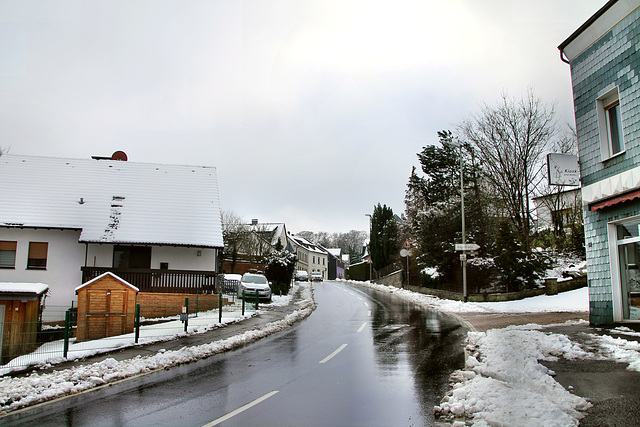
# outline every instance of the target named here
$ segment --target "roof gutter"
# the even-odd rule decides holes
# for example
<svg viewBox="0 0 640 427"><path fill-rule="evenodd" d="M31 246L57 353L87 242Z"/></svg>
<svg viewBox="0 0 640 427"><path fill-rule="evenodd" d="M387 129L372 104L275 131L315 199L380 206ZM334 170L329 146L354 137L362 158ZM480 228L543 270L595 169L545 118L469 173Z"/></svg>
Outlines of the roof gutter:
<svg viewBox="0 0 640 427"><path fill-rule="evenodd" d="M564 41L557 47L560 51L560 58L564 63L571 64L566 58L564 54L564 49L572 42L583 32L597 20L609 9L619 0L610 0L581 26Z"/></svg>

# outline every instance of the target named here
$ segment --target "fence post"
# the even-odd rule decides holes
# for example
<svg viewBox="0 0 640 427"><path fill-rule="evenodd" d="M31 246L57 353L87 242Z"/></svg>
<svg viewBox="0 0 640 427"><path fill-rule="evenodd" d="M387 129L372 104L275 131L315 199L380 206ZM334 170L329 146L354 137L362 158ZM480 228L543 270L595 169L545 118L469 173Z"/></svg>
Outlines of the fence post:
<svg viewBox="0 0 640 427"><path fill-rule="evenodd" d="M186 333L188 328L188 324L189 306L189 299L187 296L185 299L185 307L186 309L184 327L184 332Z"/></svg>
<svg viewBox="0 0 640 427"><path fill-rule="evenodd" d="M242 314L244 317L245 311L245 293L243 289L242 296Z"/></svg>
<svg viewBox="0 0 640 427"><path fill-rule="evenodd" d="M260 308L258 307L259 301L259 293L256 289L255 305L255 309L256 311Z"/></svg>
<svg viewBox="0 0 640 427"><path fill-rule="evenodd" d="M137 344L139 340L140 324L140 304L136 304L135 309L134 319L135 335L135 344Z"/></svg>
<svg viewBox="0 0 640 427"><path fill-rule="evenodd" d="M195 318L196 317L198 316L199 306L199 290L197 290L196 297Z"/></svg>
<svg viewBox="0 0 640 427"><path fill-rule="evenodd" d="M219 294L218 309L219 307L219 323L222 323L222 311L223 295L221 291Z"/></svg>
<svg viewBox="0 0 640 427"><path fill-rule="evenodd" d="M64 337L63 356L66 360L68 354L69 342L69 334L71 319L71 311L69 308L65 313L65 326Z"/></svg>

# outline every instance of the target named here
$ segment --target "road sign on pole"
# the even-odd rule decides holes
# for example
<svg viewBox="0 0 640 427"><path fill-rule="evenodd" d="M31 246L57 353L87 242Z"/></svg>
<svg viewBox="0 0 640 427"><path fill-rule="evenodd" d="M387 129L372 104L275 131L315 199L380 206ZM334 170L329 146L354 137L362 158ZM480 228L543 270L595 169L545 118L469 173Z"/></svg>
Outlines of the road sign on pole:
<svg viewBox="0 0 640 427"><path fill-rule="evenodd" d="M404 244L403 243L402 249L407 249L407 250L411 249L411 245L409 240L407 239Z"/></svg>
<svg viewBox="0 0 640 427"><path fill-rule="evenodd" d="M480 246L474 243L467 243L463 244L455 244L455 250L458 251L476 251L481 248L480 247Z"/></svg>

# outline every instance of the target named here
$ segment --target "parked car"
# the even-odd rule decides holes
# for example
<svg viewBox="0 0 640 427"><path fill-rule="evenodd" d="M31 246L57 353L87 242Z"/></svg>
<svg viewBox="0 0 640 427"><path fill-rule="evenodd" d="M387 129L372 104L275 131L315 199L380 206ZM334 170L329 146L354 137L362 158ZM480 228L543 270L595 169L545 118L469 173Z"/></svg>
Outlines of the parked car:
<svg viewBox="0 0 640 427"><path fill-rule="evenodd" d="M295 274L295 280L298 281L308 281L309 279L309 277L307 271L302 270L298 270Z"/></svg>
<svg viewBox="0 0 640 427"><path fill-rule="evenodd" d="M319 272L312 272L311 275L311 280L314 281L322 281L323 279L322 274Z"/></svg>
<svg viewBox="0 0 640 427"><path fill-rule="evenodd" d="M255 299L255 295L258 294L258 298L271 302L272 298L272 291L269 283L267 279L263 274L245 273L242 277L240 284L238 287L238 297L242 298L243 294L249 301L253 301Z"/></svg>

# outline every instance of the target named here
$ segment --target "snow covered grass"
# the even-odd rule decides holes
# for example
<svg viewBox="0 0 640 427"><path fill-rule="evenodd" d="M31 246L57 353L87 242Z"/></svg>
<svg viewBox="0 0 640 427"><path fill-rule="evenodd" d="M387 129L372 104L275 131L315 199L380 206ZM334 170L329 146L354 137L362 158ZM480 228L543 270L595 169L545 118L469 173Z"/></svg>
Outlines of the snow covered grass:
<svg viewBox="0 0 640 427"><path fill-rule="evenodd" d="M515 301L497 302L484 302L480 303L455 301L418 293L389 286L368 282L344 281L352 284L385 292L393 293L401 298L429 308L452 313L475 312L495 313L516 312L522 313L541 312L577 312L589 310L588 291L586 287L552 296L543 295Z"/></svg>
<svg viewBox="0 0 640 427"><path fill-rule="evenodd" d="M154 355L137 357L132 359L120 361L110 358L100 362L47 373L33 373L29 376L16 378L5 377L0 380L0 412L7 412L40 402L90 389L100 385L165 368L195 361L220 353L237 348L283 330L309 316L315 308L312 290L309 285L300 285L301 299L296 310L281 320L269 323L229 338L197 346L187 347L173 351L160 351ZM284 304L285 300L279 301L274 304Z"/></svg>

